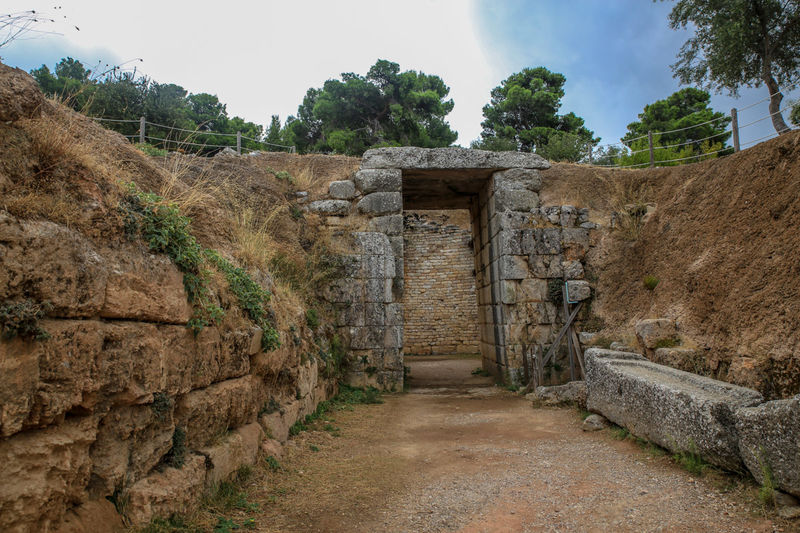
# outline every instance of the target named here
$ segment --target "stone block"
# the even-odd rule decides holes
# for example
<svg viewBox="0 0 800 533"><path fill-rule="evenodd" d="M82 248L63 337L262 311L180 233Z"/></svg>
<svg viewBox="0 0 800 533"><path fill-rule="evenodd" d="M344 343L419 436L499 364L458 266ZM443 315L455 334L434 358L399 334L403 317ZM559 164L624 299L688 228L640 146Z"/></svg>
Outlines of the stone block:
<svg viewBox="0 0 800 533"><path fill-rule="evenodd" d="M691 451L699 454L707 461L732 471L741 471L743 466L739 452L735 413L739 408L758 405L764 400L758 392L653 363L636 354L591 348L585 352L588 409L601 414L617 424L626 427L632 434L646 439L674 452Z"/></svg>
<svg viewBox="0 0 800 533"><path fill-rule="evenodd" d="M366 324L365 313L365 304L360 302L357 302L349 304L344 304L337 306L336 313L336 326L363 326Z"/></svg>
<svg viewBox="0 0 800 533"><path fill-rule="evenodd" d="M581 261L574 260L570 261L562 261L563 278L566 279L578 280L583 278L585 273L583 265Z"/></svg>
<svg viewBox="0 0 800 533"><path fill-rule="evenodd" d="M641 351L639 349L632 347L621 341L610 342L609 349L613 351L631 353L635 353L641 355Z"/></svg>
<svg viewBox="0 0 800 533"><path fill-rule="evenodd" d="M351 207L351 202L347 200L318 200L309 204L309 211L323 215L342 216L349 214Z"/></svg>
<svg viewBox="0 0 800 533"><path fill-rule="evenodd" d="M180 397L176 402L175 419L176 425L185 428L188 446L197 449L206 445L216 436L231 428L237 427L254 421L260 403L254 391L254 377L250 375L240 378L219 382L202 389L194 390Z"/></svg>
<svg viewBox="0 0 800 533"><path fill-rule="evenodd" d="M362 255L387 255L391 253L391 246L389 238L385 234L378 232L354 232L352 235L354 242L354 247L361 252Z"/></svg>
<svg viewBox="0 0 800 533"><path fill-rule="evenodd" d="M349 180L342 180L340 181L334 181L329 184L328 194L332 199L351 200L356 196L355 184Z"/></svg>
<svg viewBox="0 0 800 533"><path fill-rule="evenodd" d="M391 326L396 325L403 325L404 318L403 313L403 304L399 303L392 303L386 305L386 324Z"/></svg>
<svg viewBox="0 0 800 533"><path fill-rule="evenodd" d="M591 288L588 281L578 280L566 280L567 295L570 302L577 302L587 300L591 298Z"/></svg>
<svg viewBox="0 0 800 533"><path fill-rule="evenodd" d="M590 242L589 237L589 230L580 228L564 228L561 233L562 246L566 260L582 260L589 249Z"/></svg>
<svg viewBox="0 0 800 533"><path fill-rule="evenodd" d="M703 360L702 355L692 348L659 348L655 350L651 359L656 363L668 366L689 372L700 373L703 369Z"/></svg>
<svg viewBox="0 0 800 533"><path fill-rule="evenodd" d="M518 295L518 282L514 281L503 280L499 283L501 283L501 299L502 303L507 304L513 304L517 303Z"/></svg>
<svg viewBox="0 0 800 533"><path fill-rule="evenodd" d="M360 213L368 215L384 215L401 213L402 207L402 197L400 192L373 192L363 197L357 204L357 208Z"/></svg>
<svg viewBox="0 0 800 533"><path fill-rule="evenodd" d="M402 171L398 169L362 169L355 173L354 177L356 186L363 194L367 194L375 192L400 192L402 185Z"/></svg>
<svg viewBox="0 0 800 533"><path fill-rule="evenodd" d="M89 482L92 466L89 450L95 439L97 420L93 417L74 417L58 425L39 430L28 431L0 441L0 531L40 532L57 531L65 511L70 506L85 502L89 498L86 489Z"/></svg>
<svg viewBox="0 0 800 533"><path fill-rule="evenodd" d="M517 189L533 191L538 193L542 185L542 179L538 171L533 169L515 168L507 170L493 173L495 189Z"/></svg>
<svg viewBox="0 0 800 533"><path fill-rule="evenodd" d="M575 227L578 216L578 210L574 206L570 205L561 206L559 223L562 227L566 228L570 228Z"/></svg>
<svg viewBox="0 0 800 533"><path fill-rule="evenodd" d="M635 326L635 332L638 340L643 347L647 349L651 349L655 348L659 341L670 340L675 340L677 337L677 328L674 320L662 318L656 319L647 319L637 322Z"/></svg>
<svg viewBox="0 0 800 533"><path fill-rule="evenodd" d="M581 208L577 210L577 215L576 224L580 225L589 222L589 208Z"/></svg>
<svg viewBox="0 0 800 533"><path fill-rule="evenodd" d="M350 328L350 337L351 335L350 348L353 350L364 350L378 348L382 348L384 345L385 327L379 326L359 327Z"/></svg>
<svg viewBox="0 0 800 533"><path fill-rule="evenodd" d="M550 168L550 164L543 158L536 154L528 152L499 152L453 147L441 148L390 147L366 150L362 158L361 169L455 169L459 170L470 169L493 169L497 170L517 168L544 169Z"/></svg>
<svg viewBox="0 0 800 533"><path fill-rule="evenodd" d="M586 418L582 424L582 431L599 431L605 429L609 425L606 418L596 414L592 414Z"/></svg>
<svg viewBox="0 0 800 533"><path fill-rule="evenodd" d="M579 342L583 345L588 345L592 344L593 340L599 335L595 332L586 332L580 331L578 335Z"/></svg>
<svg viewBox="0 0 800 533"><path fill-rule="evenodd" d="M498 229L503 231L510 230L515 230L530 229L536 226L538 223L532 213L505 211L506 212L497 213L496 218Z"/></svg>
<svg viewBox="0 0 800 533"><path fill-rule="evenodd" d="M494 194L494 208L499 213L505 211L528 212L539 206L539 197L537 193L523 189L497 189Z"/></svg>
<svg viewBox="0 0 800 533"><path fill-rule="evenodd" d="M191 454L187 457L184 465L180 469L166 468L162 471L155 471L129 488L127 492L128 502L126 509L126 516L132 526L144 526L154 517L165 517L175 513L186 512L196 506L197 501L205 487L206 468L205 464L206 460L204 456Z"/></svg>
<svg viewBox="0 0 800 533"><path fill-rule="evenodd" d="M325 300L331 303L351 303L363 301L364 291L364 284L361 280L349 278L335 279L323 288L323 296Z"/></svg>
<svg viewBox="0 0 800 533"><path fill-rule="evenodd" d="M387 326L385 330L384 341L383 347L388 348L392 348L397 349L402 348L403 344L403 326Z"/></svg>
<svg viewBox="0 0 800 533"><path fill-rule="evenodd" d="M526 279L521 282L521 296L520 300L526 302L542 302L548 300L548 288L547 281L543 279Z"/></svg>
<svg viewBox="0 0 800 533"><path fill-rule="evenodd" d="M531 254L528 259L529 269L532 276L539 278L562 278L563 274L562 261L560 255L547 255Z"/></svg>
<svg viewBox="0 0 800 533"><path fill-rule="evenodd" d="M205 483L206 487L212 487L230 478L233 473L241 466L255 464L263 434L261 426L257 423L252 423L236 429L228 435L219 444L199 450L200 454L206 457L206 465L207 469Z"/></svg>
<svg viewBox="0 0 800 533"><path fill-rule="evenodd" d="M540 210L541 216L549 223L555 225L560 225L561 206L543 206Z"/></svg>
<svg viewBox="0 0 800 533"><path fill-rule="evenodd" d="M403 234L403 216L398 214L393 215L381 216L370 219L367 229L372 232L380 232L390 236L397 236Z"/></svg>
<svg viewBox="0 0 800 533"><path fill-rule="evenodd" d="M522 248L524 254L549 255L560 254L562 250L561 241L561 230L558 228L538 228L540 229L525 230L523 233Z"/></svg>
<svg viewBox="0 0 800 533"><path fill-rule="evenodd" d="M522 240L523 232L520 230L503 230L497 233L498 251L498 255L523 255L522 244Z"/></svg>
<svg viewBox="0 0 800 533"><path fill-rule="evenodd" d="M386 304L382 303L365 303L365 326L384 326L386 322Z"/></svg>
<svg viewBox="0 0 800 533"><path fill-rule="evenodd" d="M501 280L518 280L525 279L528 275L528 263L525 256L503 256L498 260L499 268L499 276Z"/></svg>
<svg viewBox="0 0 800 533"><path fill-rule="evenodd" d="M364 296L364 301L368 303L390 303L393 299L392 289L393 285L391 278L374 278L366 280Z"/></svg>
<svg viewBox="0 0 800 533"><path fill-rule="evenodd" d="M736 427L739 437L739 449L745 465L759 483L765 483L764 472L767 467L771 470L777 487L800 498L800 432L800 394L790 399L771 401L761 405L739 409L736 413Z"/></svg>
<svg viewBox="0 0 800 533"><path fill-rule="evenodd" d="M551 386L540 386L535 389L534 393L527 395L526 398L533 400L535 404L552 406L563 405L574 405L582 407L586 407L587 393L587 389L585 381L573 381L563 385Z"/></svg>

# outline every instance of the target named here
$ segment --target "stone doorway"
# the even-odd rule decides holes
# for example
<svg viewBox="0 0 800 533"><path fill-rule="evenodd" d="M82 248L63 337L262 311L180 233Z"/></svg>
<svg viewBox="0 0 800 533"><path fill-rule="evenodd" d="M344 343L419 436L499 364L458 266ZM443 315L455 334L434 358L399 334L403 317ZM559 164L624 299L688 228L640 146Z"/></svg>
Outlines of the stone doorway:
<svg viewBox="0 0 800 533"><path fill-rule="evenodd" d="M353 180L330 183L329 199L311 203L310 210L326 216L330 226L346 227L342 221L363 216L365 231L353 231L344 235L352 252L348 257L345 277L332 284L326 297L338 310L338 327L349 346L353 366L349 381L357 385L375 385L389 390L402 388L404 357L404 211L427 210L466 210L470 213L482 368L503 382L519 385L528 381L531 356L539 356L554 338L561 311L551 296L551 284L567 283L571 301L587 299L591 291L584 278L583 259L590 246L588 212L568 206L541 207L538 195L542 182L539 170L549 169L549 163L536 154L512 152L491 152L458 148L384 148L367 151Z"/></svg>

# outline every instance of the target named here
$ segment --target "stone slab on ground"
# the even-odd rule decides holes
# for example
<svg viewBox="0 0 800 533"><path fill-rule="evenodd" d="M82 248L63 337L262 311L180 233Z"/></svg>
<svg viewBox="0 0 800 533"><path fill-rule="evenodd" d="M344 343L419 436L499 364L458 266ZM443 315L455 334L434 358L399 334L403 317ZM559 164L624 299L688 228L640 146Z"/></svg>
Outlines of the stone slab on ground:
<svg viewBox="0 0 800 533"><path fill-rule="evenodd" d="M540 403L544 405L554 405L575 404L581 406L586 406L587 393L586 384L584 381L573 381L563 385L551 386L540 386L532 393L525 396L536 403Z"/></svg>
<svg viewBox="0 0 800 533"><path fill-rule="evenodd" d="M533 153L511 152L498 152L468 149L457 147L442 148L388 147L367 150L362 157L361 169L499 169L523 168L536 169L545 169L550 168L550 164L542 157Z"/></svg>
<svg viewBox="0 0 800 533"><path fill-rule="evenodd" d="M800 496L800 394L791 399L771 401L758 406L740 409L736 414L736 426L739 436L739 445L742 458L745 464L756 480L763 484L765 467L771 470L777 487L789 493Z"/></svg>
<svg viewBox="0 0 800 533"><path fill-rule="evenodd" d="M588 409L601 414L618 425L626 427L632 434L646 439L674 452L691 451L698 453L707 461L732 471L742 471L744 466L739 454L735 412L738 408L755 406L763 401L761 394L755 391L653 363L636 354L591 348L585 354L586 361L587 401Z"/></svg>

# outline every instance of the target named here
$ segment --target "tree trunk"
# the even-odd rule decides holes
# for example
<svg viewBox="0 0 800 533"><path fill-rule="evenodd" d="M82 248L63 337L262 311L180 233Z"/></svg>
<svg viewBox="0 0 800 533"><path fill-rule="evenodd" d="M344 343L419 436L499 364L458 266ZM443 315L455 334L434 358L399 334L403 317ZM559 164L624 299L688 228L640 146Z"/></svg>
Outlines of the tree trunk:
<svg viewBox="0 0 800 533"><path fill-rule="evenodd" d="M783 96L775 79L770 75L766 75L764 81L770 95L769 109L773 126L779 135L789 132L790 129L784 120L780 111L783 98Z"/></svg>

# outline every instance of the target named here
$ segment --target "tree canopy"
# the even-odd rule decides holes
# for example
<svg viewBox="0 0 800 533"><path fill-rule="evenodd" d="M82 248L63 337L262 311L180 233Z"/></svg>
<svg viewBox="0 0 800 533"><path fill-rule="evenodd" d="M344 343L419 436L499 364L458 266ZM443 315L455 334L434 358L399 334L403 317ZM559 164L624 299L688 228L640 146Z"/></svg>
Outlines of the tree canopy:
<svg viewBox="0 0 800 533"><path fill-rule="evenodd" d="M674 29L695 27L695 34L684 43L677 57L678 61L672 66L674 75L684 84L696 84L719 91L726 89L734 95L741 86L758 87L764 84L771 95L769 107L774 127L779 134L789 130L780 113L780 106L783 96L779 88L798 79L800 64L800 2L796 0L678 0L669 16L670 26Z"/></svg>
<svg viewBox="0 0 800 533"><path fill-rule="evenodd" d="M400 72L399 64L379 59L364 76L353 73L343 73L340 80L327 80L321 88L309 88L298 110L298 114L287 119L287 137L300 152L319 151L331 151L351 155L360 155L368 148L380 146L403 146L442 147L452 145L458 134L451 129L445 119L454 106L452 99L446 100L450 90L440 77L412 71Z"/></svg>
<svg viewBox="0 0 800 533"><path fill-rule="evenodd" d="M206 93L191 94L179 85L168 83L158 83L146 77L137 77L132 73L113 69L98 79L79 61L68 57L61 60L52 71L45 65L31 71L43 92L49 96L59 98L74 109L90 116L119 120L135 120L137 123L105 122L105 126L130 136L137 134L139 130L138 117L145 116L147 121L159 125L147 127L148 142L159 147L179 148L206 153L218 150L204 145L236 146L236 138L229 135L241 131L243 136L261 140L264 127L237 117L229 117L225 105L214 95ZM260 144L244 138L243 147L251 149L262 149ZM198 147L187 143L197 143Z"/></svg>
<svg viewBox="0 0 800 533"><path fill-rule="evenodd" d="M722 148L732 134L725 131L732 118L721 112L716 112L710 108L710 96L708 92L694 88L684 88L664 99L645 106L643 112L638 115L638 120L627 125L628 132L621 140L627 144L639 137L647 136L648 132L662 132L659 137L662 145L682 145L690 147L694 153L701 153L703 149L703 142L707 140L709 145L719 143Z"/></svg>
<svg viewBox="0 0 800 533"><path fill-rule="evenodd" d="M599 142L599 138L593 138L594 133L585 127L583 119L571 112L563 115L558 114L564 94L565 76L543 67L525 69L509 77L491 91L491 101L483 109L484 120L482 124L481 141L473 142L472 147L493 150L536 151L546 156L548 151L557 152L562 159L573 160L585 151L586 144Z"/></svg>

